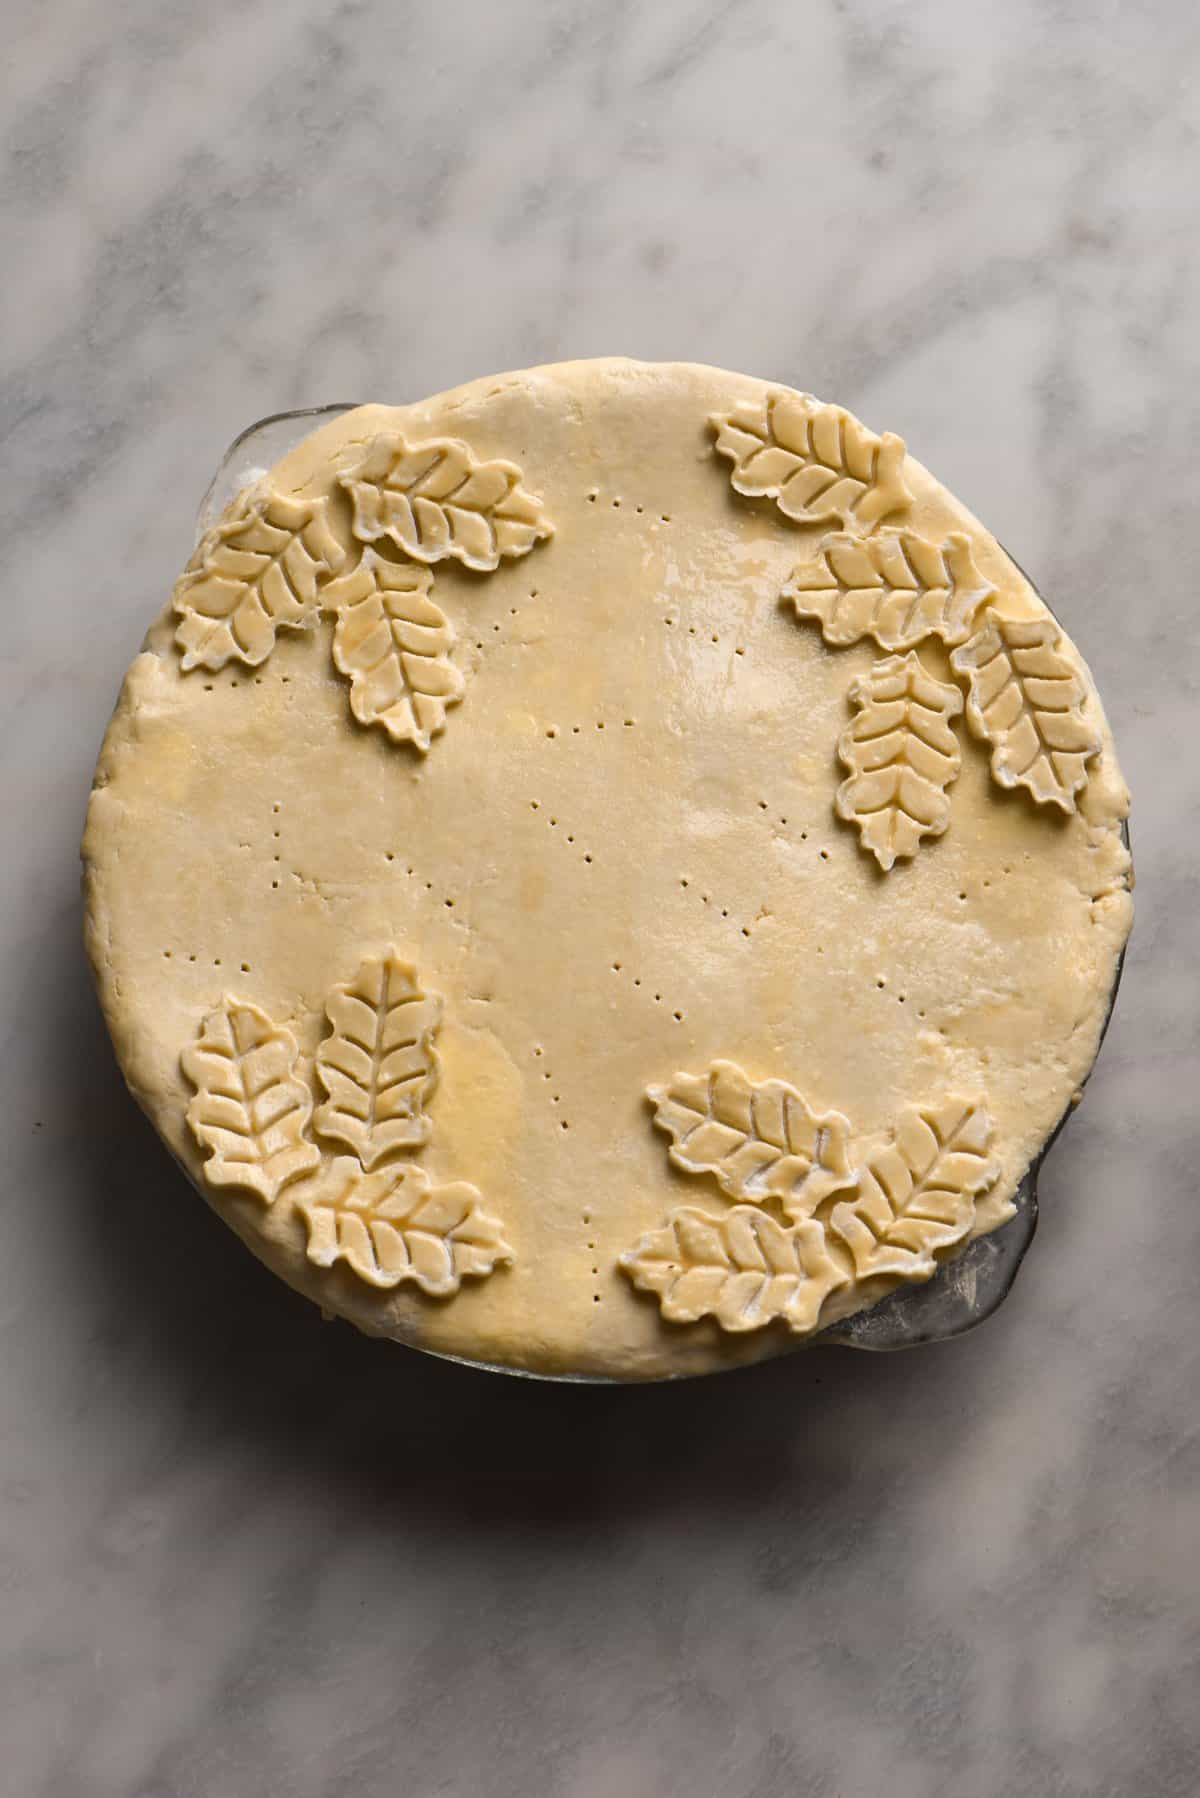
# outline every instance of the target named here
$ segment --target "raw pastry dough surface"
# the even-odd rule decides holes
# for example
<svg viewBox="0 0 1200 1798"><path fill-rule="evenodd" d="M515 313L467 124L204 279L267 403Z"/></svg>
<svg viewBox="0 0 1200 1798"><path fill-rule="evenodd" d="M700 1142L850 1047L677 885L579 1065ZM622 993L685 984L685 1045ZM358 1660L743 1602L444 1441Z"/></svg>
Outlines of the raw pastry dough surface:
<svg viewBox="0 0 1200 1798"><path fill-rule="evenodd" d="M913 1279L1012 1215L1014 1192L1091 1069L1131 916L1125 791L1095 685L1076 649L990 534L886 430L788 390L714 368L612 361L571 363L482 380L413 406L354 409L311 435L207 533L129 672L100 757L84 843L88 945L113 1042L130 1087L197 1188L268 1266L321 1306L372 1333L486 1364L549 1374L640 1379L699 1373L781 1352Z"/></svg>

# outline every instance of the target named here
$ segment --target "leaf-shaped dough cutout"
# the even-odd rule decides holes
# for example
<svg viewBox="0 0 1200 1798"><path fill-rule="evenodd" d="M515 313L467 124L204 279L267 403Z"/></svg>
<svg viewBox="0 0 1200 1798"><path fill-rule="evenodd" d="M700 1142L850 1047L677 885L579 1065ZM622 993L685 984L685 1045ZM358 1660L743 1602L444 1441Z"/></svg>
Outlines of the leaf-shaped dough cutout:
<svg viewBox="0 0 1200 1798"><path fill-rule="evenodd" d="M1076 794L1087 784L1087 763L1102 747L1100 734L1083 714L1084 686L1072 664L1060 651L1062 635L1051 619L1015 620L992 612L972 638L951 655L952 667L968 681L967 721L974 734L992 745L991 769L995 781L1006 788L1026 787L1037 803L1058 805L1066 814L1076 811Z"/></svg>
<svg viewBox="0 0 1200 1798"><path fill-rule="evenodd" d="M354 503L354 534L365 543L388 537L406 554L428 564L452 556L480 573L494 570L502 557L522 556L553 532L540 499L521 486L521 469L505 461L479 461L466 443L451 439L432 439L410 445L399 432L375 438L361 461L338 477Z"/></svg>
<svg viewBox="0 0 1200 1798"><path fill-rule="evenodd" d="M692 1207L676 1208L662 1230L646 1235L618 1263L639 1289L657 1294L664 1317L673 1322L691 1323L711 1314L727 1332L753 1331L779 1318L796 1335L813 1332L826 1295L849 1281L827 1250L823 1226L814 1220L802 1220L785 1227L754 1206L740 1205L719 1218Z"/></svg>
<svg viewBox="0 0 1200 1798"><path fill-rule="evenodd" d="M728 1061L715 1061L705 1075L676 1074L670 1084L648 1088L648 1096L656 1107L655 1124L672 1137L671 1162L691 1174L711 1173L728 1196L760 1203L777 1197L789 1218L808 1217L829 1193L854 1184L848 1157L849 1123L839 1112L815 1113L796 1089L779 1079L753 1084L739 1067Z"/></svg>
<svg viewBox="0 0 1200 1798"><path fill-rule="evenodd" d="M336 616L332 652L336 667L350 679L350 709L360 724L381 726L394 741L408 741L425 754L434 735L445 729L446 709L461 700L464 678L449 656L457 637L445 616L429 596L433 576L428 568L386 561L368 547L354 569L326 586L322 604Z"/></svg>
<svg viewBox="0 0 1200 1798"><path fill-rule="evenodd" d="M870 531L891 513L908 509L912 498L904 479L905 444L891 432L878 437L842 408L817 401L812 395L774 389L761 401L744 402L710 420L717 433L715 449L732 462L731 484L743 496L773 498L786 517L801 523L841 522L847 529Z"/></svg>
<svg viewBox="0 0 1200 1798"><path fill-rule="evenodd" d="M433 1041L441 1016L441 999L421 991L415 969L390 950L385 956L365 958L352 982L334 988L325 1005L333 1033L321 1042L317 1055L317 1076L329 1097L316 1109L315 1124L320 1135L349 1145L367 1170L391 1154L416 1148L427 1142L432 1128L423 1108L436 1083L437 1069Z"/></svg>
<svg viewBox="0 0 1200 1798"><path fill-rule="evenodd" d="M172 605L182 621L175 632L184 671L198 667L217 672L233 659L257 667L271 653L278 628L310 629L319 615L318 591L323 579L341 567L345 552L330 526L326 499L294 500L260 484L240 494L224 518L202 539L187 570L176 584Z"/></svg>
<svg viewBox="0 0 1200 1798"><path fill-rule="evenodd" d="M825 642L838 647L853 644L870 634L886 651L904 650L932 635L951 646L966 641L978 612L996 591L977 569L968 535L953 532L939 545L911 531L883 532L869 539L848 533L829 534L819 544L815 561L799 566L782 590L800 617L820 620Z"/></svg>
<svg viewBox="0 0 1200 1798"><path fill-rule="evenodd" d="M989 1154L993 1129L986 1109L978 1099L953 1097L936 1106L906 1107L890 1139L869 1152L860 1170L857 1197L833 1205L828 1227L848 1245L858 1278L889 1274L912 1282L928 1279L936 1269L936 1253L964 1240L973 1226L977 1196L997 1181L1000 1162Z"/></svg>
<svg viewBox="0 0 1200 1798"><path fill-rule="evenodd" d="M851 683L848 697L858 708L857 716L839 739L838 756L851 773L836 791L835 807L839 817L858 826L863 846L872 852L883 870L890 870L898 857L912 857L924 836L944 833L951 812L946 790L960 772L961 756L950 720L963 709L959 689L930 675L913 650L904 657L885 658Z"/></svg>
<svg viewBox="0 0 1200 1798"><path fill-rule="evenodd" d="M476 1188L460 1181L434 1187L424 1169L411 1164L392 1165L366 1174L351 1157L338 1157L311 1196L307 1191L296 1200L308 1228L307 1259L325 1269L341 1259L361 1280L379 1289L391 1289L408 1280L433 1297L450 1297L458 1291L464 1277L483 1277L513 1258L499 1222L481 1210Z"/></svg>
<svg viewBox="0 0 1200 1798"><path fill-rule="evenodd" d="M304 1135L313 1109L309 1087L296 1076L297 1044L289 1031L277 1025L257 1006L226 995L221 1006L205 1018L196 1043L185 1048L180 1057L184 1074L197 1091L187 1107L187 1121L198 1142L209 1151L203 1175L211 1185L245 1187L270 1206L285 1185L319 1165L320 1152Z"/></svg>

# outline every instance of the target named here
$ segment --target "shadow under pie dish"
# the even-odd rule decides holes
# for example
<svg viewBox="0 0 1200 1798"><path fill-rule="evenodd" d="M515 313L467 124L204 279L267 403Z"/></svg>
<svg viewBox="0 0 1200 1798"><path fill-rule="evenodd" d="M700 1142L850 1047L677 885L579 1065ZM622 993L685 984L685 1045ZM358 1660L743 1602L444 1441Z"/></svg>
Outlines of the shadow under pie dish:
<svg viewBox="0 0 1200 1798"><path fill-rule="evenodd" d="M996 540L888 433L875 434L838 406L725 370L605 359L495 376L408 407L360 406L268 421L238 441L215 485L194 554L130 670L100 756L84 844L88 949L124 1077L192 1182L261 1259L299 1291L368 1332L486 1366L560 1378L642 1380L711 1372L824 1339L882 1348L956 1332L999 1302L1033 1226L1035 1166L1093 1066L1131 921L1125 791L1096 687L1076 648Z"/></svg>

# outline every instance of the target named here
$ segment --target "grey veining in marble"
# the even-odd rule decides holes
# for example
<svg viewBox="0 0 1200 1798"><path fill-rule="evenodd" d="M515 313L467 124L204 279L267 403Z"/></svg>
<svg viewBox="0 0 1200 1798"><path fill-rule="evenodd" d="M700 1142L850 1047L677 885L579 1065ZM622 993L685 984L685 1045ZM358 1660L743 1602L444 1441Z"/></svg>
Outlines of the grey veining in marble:
<svg viewBox="0 0 1200 1798"><path fill-rule="evenodd" d="M424 5L385 0L10 0L5 8L0 369L7 597L0 667L4 1133L0 1306L0 1790L17 1798L426 1798L796 1798L1193 1798L1200 1781L1200 1132L1196 929L1200 820L1197 442L1200 437L1200 15L1186 1L690 0ZM968 1339L890 1359L827 1350L715 1382L637 1391L549 1389L455 1370L327 1326L258 1267L187 1190L120 1087L79 950L76 846L93 758L122 670L188 545L193 509L228 438L258 414L344 396L400 399L530 360L613 352L728 362L827 393L904 436L1028 567L1093 662L1134 791L1140 913L1115 1023L1086 1102L1044 1169L1040 1235L1005 1308Z"/></svg>

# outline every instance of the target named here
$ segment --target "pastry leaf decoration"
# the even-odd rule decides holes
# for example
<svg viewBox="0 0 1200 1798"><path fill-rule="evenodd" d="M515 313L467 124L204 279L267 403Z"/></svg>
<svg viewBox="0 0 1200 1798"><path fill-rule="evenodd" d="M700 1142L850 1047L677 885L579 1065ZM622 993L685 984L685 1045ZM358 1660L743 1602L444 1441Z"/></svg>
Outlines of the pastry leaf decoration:
<svg viewBox="0 0 1200 1798"><path fill-rule="evenodd" d="M421 1146L429 1140L431 1124L423 1109L436 1084L437 1070L433 1041L441 1016L441 999L422 991L414 968L392 952L364 959L352 983L335 987L326 1002L326 1013L333 1033L322 1041L317 1053L317 1076L328 1097L316 1110L315 1127L323 1137L348 1144L368 1171L391 1154Z"/></svg>
<svg viewBox="0 0 1200 1798"><path fill-rule="evenodd" d="M425 754L446 723L446 711L463 698L464 676L451 655L457 638L453 626L431 597L428 564L453 557L477 572L493 572L504 557L522 556L553 533L540 499L524 488L520 469L505 461L479 459L465 442L440 438L410 445L399 432L376 437L356 464L337 475L332 495L296 500L261 480L238 495L220 522L203 537L173 593L182 670L218 671L234 660L256 667L271 654L279 629L308 630L324 611L333 617L332 652L335 665L348 680L351 712L356 719ZM354 538L365 547L352 568L333 522L343 531L348 496ZM386 558L371 546L392 546Z"/></svg>
<svg viewBox="0 0 1200 1798"><path fill-rule="evenodd" d="M743 496L772 498L787 518L802 524L840 522L848 529L869 532L890 514L907 509L912 500L902 472L906 453L903 440L889 432L878 438L841 407L821 403L809 395L774 389L761 400L744 402L712 419L718 453L732 461L731 484Z"/></svg>
<svg viewBox="0 0 1200 1798"><path fill-rule="evenodd" d="M933 635L949 645L960 644L969 636L977 613L995 592L976 567L969 538L962 532L952 533L939 545L911 531L884 532L868 539L845 532L824 537L813 562L799 566L782 591L800 617L819 619L826 643L841 648L871 635L885 651L905 650Z"/></svg>
<svg viewBox="0 0 1200 1798"><path fill-rule="evenodd" d="M676 1075L670 1085L649 1089L657 1108L655 1122L672 1137L671 1161L688 1172L712 1174L735 1204L720 1216L688 1205L671 1209L662 1228L643 1236L617 1263L639 1289L656 1295L667 1320L687 1324L711 1315L727 1331L749 1331L781 1319L797 1335L820 1329L822 1308L829 1294L880 1278L922 1282L934 1273L938 1256L966 1240L975 1225L977 1200L999 1178L1000 1162L992 1153L992 1122L981 1098L952 1096L903 1108L893 1131L848 1144L849 1124L837 1113L818 1115L782 1080L752 1085L731 1062L714 1062L707 1076ZM804 1143L824 1134L823 1152L811 1162L818 1171L792 1184L793 1131L761 1124L770 1116L799 1118ZM761 1147L770 1137L787 1139L788 1151L771 1162Z"/></svg>
<svg viewBox="0 0 1200 1798"><path fill-rule="evenodd" d="M796 1089L779 1079L755 1085L732 1061L715 1061L705 1075L678 1073L668 1085L651 1087L647 1095L656 1107L655 1123L673 1139L669 1157L676 1166L692 1174L710 1173L728 1196L761 1204L771 1197L779 1200L786 1215L795 1220L809 1216L829 1193L854 1183L848 1159L849 1123L839 1112L815 1113Z"/></svg>
<svg viewBox="0 0 1200 1798"><path fill-rule="evenodd" d="M457 1293L464 1277L482 1277L513 1258L498 1221L481 1210L478 1190L463 1181L434 1186L425 1170L413 1164L391 1165L366 1173L352 1157L335 1158L318 1191L296 1202L308 1228L307 1258L317 1267L328 1268L343 1260L363 1282L380 1289L391 1289L409 1280L432 1297L447 1298Z"/></svg>
<svg viewBox="0 0 1200 1798"><path fill-rule="evenodd" d="M360 462L337 477L354 504L354 535L368 544L387 537L405 554L425 564L452 557L480 573L495 570L501 558L522 556L553 533L540 499L521 486L521 470L510 462L477 460L467 444L453 439L432 439L410 445L399 432L377 437Z"/></svg>
<svg viewBox="0 0 1200 1798"><path fill-rule="evenodd" d="M872 1151L861 1168L857 1196L833 1205L829 1227L848 1247L858 1279L887 1275L910 1281L927 1280L936 1269L935 1255L965 1239L974 1223L976 1198L997 1180L1000 1163L989 1153L993 1128L986 1109L977 1099L951 1098L937 1106L910 1106L903 1111L890 1141Z"/></svg>
<svg viewBox="0 0 1200 1798"><path fill-rule="evenodd" d="M296 1077L297 1044L292 1036L255 1005L226 996L221 1005L204 1019L197 1042L184 1050L180 1062L189 1081L197 1090L185 1113L194 1137L208 1153L203 1172L212 1185L242 1187L254 1193L270 1207L284 1186L318 1166L321 1152L305 1137L313 1106L308 1086Z"/></svg>
<svg viewBox="0 0 1200 1798"><path fill-rule="evenodd" d="M890 870L897 858L913 856L924 836L944 833L951 811L946 790L960 772L961 757L950 721L963 709L959 689L930 675L913 650L904 657L887 658L850 684L849 698L859 711L838 742L838 756L851 773L836 791L835 808L841 818L858 826L863 846L875 855L881 869Z"/></svg>
<svg viewBox="0 0 1200 1798"><path fill-rule="evenodd" d="M330 527L326 499L295 500L260 484L241 493L227 515L200 541L191 564L176 584L173 605L181 621L175 633L185 671L198 667L217 672L233 659L254 667L264 662L274 646L278 629L306 630L316 622L319 609L318 592L322 579L342 566L344 549Z"/></svg>
<svg viewBox="0 0 1200 1798"><path fill-rule="evenodd" d="M1088 781L1087 762L1101 751L1101 737L1083 713L1084 685L1060 648L1061 634L1051 619L1016 620L991 612L975 635L952 654L952 667L968 680L967 721L974 734L992 745L991 770L996 781L1007 789L1023 785L1039 804L1054 804L1067 813L1076 811L1076 795Z"/></svg>
<svg viewBox="0 0 1200 1798"><path fill-rule="evenodd" d="M951 666L968 690L967 717L973 735L992 745L991 775L1003 787L1025 786L1036 801L1073 813L1103 739L1094 722L1084 715L1085 684L1061 648L1062 635L1050 617L1017 621L995 612L999 590L978 565L975 541L967 531L953 531L936 541L894 521L912 506L903 440L887 432L878 438L842 409L785 389L773 389L712 416L716 452L731 462L731 484L740 494L774 499L785 516L800 526L838 523L842 529L825 534L780 590L799 618L816 620L829 647L844 648L871 637L885 651L906 656L911 699L921 678L927 693L952 691L912 659L915 646L933 638L951 650ZM950 814L947 791L962 763L946 721L963 709L958 699L924 703L944 721L912 713L900 738L886 728L874 744L877 711L901 663L882 662L850 688L861 714L839 740L838 753L850 772L834 800L838 815L859 825L863 842L885 872L914 853L923 837L944 833Z"/></svg>
<svg viewBox="0 0 1200 1798"><path fill-rule="evenodd" d="M367 548L355 568L325 588L323 602L335 616L332 652L336 667L350 679L350 709L360 724L380 726L395 741L409 741L424 754L429 750L433 736L444 729L447 708L461 701L464 678L449 656L457 637L445 616L429 596L433 576L428 568L386 561Z"/></svg>
<svg viewBox="0 0 1200 1798"><path fill-rule="evenodd" d="M755 1206L739 1205L720 1218L693 1207L676 1208L663 1229L647 1235L620 1259L620 1265L638 1288L658 1295L663 1316L672 1322L691 1323L711 1314L725 1331L736 1333L754 1330L779 1319L795 1334L813 1331L826 1296L849 1280L827 1251L823 1226L805 1219L786 1227Z"/></svg>
<svg viewBox="0 0 1200 1798"><path fill-rule="evenodd" d="M307 1175L294 1194L294 1208L307 1226L307 1259L324 1270L341 1261L366 1284L384 1290L409 1281L432 1297L455 1295L466 1276L483 1277L513 1258L498 1221L483 1211L476 1187L460 1181L434 1185L426 1171L407 1158L429 1141L431 1124L423 1109L437 1079L432 1040L440 1019L441 1000L422 991L414 970L392 951L364 958L353 981L332 990L324 1009L334 1031L317 1050L316 1073L328 1096L314 1114L311 1087L297 1075L296 1040L255 1005L229 997L204 1020L197 1042L182 1051L182 1068L198 1092L187 1108L187 1122L209 1156L202 1169L213 1186L245 1185L270 1206L285 1185ZM325 1152L305 1135L311 1118L320 1136L350 1145L353 1156Z"/></svg>

